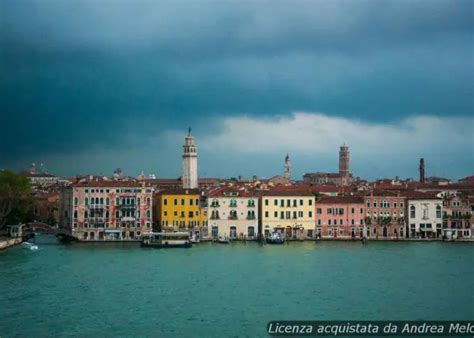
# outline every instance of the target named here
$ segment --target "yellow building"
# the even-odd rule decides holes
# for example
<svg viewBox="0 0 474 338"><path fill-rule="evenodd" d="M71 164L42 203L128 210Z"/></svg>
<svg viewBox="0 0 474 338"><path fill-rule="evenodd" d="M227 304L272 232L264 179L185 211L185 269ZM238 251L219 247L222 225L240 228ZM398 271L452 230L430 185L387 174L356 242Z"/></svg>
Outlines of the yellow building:
<svg viewBox="0 0 474 338"><path fill-rule="evenodd" d="M290 190L271 190L263 192L259 206L259 220L261 232L265 237L272 232L280 232L291 238L298 239L309 239L313 238L315 229L315 197L313 193L309 191L304 191L298 190L294 191Z"/></svg>
<svg viewBox="0 0 474 338"><path fill-rule="evenodd" d="M198 189L179 189L160 192L156 195L157 221L155 224L155 230L168 231L183 231L188 230L199 236L202 227L207 227L207 209L204 208L205 202Z"/></svg>

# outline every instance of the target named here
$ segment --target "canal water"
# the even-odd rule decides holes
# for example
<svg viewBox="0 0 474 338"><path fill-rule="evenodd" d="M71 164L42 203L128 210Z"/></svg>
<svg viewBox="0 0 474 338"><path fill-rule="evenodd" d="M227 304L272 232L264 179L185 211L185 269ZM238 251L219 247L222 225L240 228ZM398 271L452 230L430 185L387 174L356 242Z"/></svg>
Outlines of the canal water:
<svg viewBox="0 0 474 338"><path fill-rule="evenodd" d="M209 243L202 243L190 249L171 249L165 250L143 249L134 243L86 244L61 245L52 239L38 238L39 251L31 251L18 247L0 252L0 337L80 336L199 337L266 337L266 323L271 320L390 320L472 320L474 316L474 245L469 243L411 242L369 242L368 246L357 242L308 242L277 246L260 246L255 243L232 243L228 245Z"/></svg>

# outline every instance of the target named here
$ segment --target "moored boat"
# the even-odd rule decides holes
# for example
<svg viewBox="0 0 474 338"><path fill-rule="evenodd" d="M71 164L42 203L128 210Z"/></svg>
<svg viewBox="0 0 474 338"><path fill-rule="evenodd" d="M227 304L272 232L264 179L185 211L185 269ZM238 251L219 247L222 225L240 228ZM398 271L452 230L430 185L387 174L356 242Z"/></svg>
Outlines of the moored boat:
<svg viewBox="0 0 474 338"><path fill-rule="evenodd" d="M38 246L35 244L28 242L23 242L22 244L24 248L28 249L33 251L38 250Z"/></svg>
<svg viewBox="0 0 474 338"><path fill-rule="evenodd" d="M189 233L185 232L156 232L144 234L141 243L141 247L162 248L188 248L192 246L190 239Z"/></svg>
<svg viewBox="0 0 474 338"><path fill-rule="evenodd" d="M285 239L281 234L277 232L272 232L266 239L266 243L271 244L283 244L285 243Z"/></svg>
<svg viewBox="0 0 474 338"><path fill-rule="evenodd" d="M229 238L225 235L219 235L217 239L217 242L223 244L228 244L230 242Z"/></svg>
<svg viewBox="0 0 474 338"><path fill-rule="evenodd" d="M196 244L200 242L199 236L198 238L195 234L193 234L190 239L190 242L194 244Z"/></svg>

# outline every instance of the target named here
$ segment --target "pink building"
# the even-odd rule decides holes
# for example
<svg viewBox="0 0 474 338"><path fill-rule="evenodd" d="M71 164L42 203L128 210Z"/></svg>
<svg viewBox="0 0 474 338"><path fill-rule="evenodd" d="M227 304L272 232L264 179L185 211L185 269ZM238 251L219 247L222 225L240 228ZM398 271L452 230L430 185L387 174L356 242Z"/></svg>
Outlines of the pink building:
<svg viewBox="0 0 474 338"><path fill-rule="evenodd" d="M461 194L444 196L443 203L443 237L450 239L467 238L471 238L473 235L474 225L473 212L474 198Z"/></svg>
<svg viewBox="0 0 474 338"><path fill-rule="evenodd" d="M315 206L316 224L316 234L318 238L337 239L363 238L365 211L363 197L351 196L321 196L316 202Z"/></svg>
<svg viewBox="0 0 474 338"><path fill-rule="evenodd" d="M83 180L64 188L61 192L60 205L60 226L71 230L72 235L80 240L87 241L122 240L138 240L142 233L151 231L152 217L153 189L148 183L131 180Z"/></svg>
<svg viewBox="0 0 474 338"><path fill-rule="evenodd" d="M375 190L365 197L365 207L366 213L365 218L365 222L370 233L369 238L390 238L395 239L400 237L402 238L407 236L406 223L406 214L407 198L398 191Z"/></svg>

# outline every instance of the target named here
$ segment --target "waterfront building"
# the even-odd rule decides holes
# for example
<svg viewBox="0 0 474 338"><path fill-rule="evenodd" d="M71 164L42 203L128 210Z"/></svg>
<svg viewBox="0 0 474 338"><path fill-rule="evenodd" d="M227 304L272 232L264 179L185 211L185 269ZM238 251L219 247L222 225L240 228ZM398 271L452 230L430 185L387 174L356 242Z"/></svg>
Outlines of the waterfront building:
<svg viewBox="0 0 474 338"><path fill-rule="evenodd" d="M315 195L310 190L298 190L292 189L282 190L275 189L262 192L259 204L259 231L265 236L275 231L282 233L291 238L298 239L312 239L315 235L315 217L314 213Z"/></svg>
<svg viewBox="0 0 474 338"><path fill-rule="evenodd" d="M285 158L284 169L284 178L288 180L289 181L291 181L291 162L289 156L289 154L287 154Z"/></svg>
<svg viewBox="0 0 474 338"><path fill-rule="evenodd" d="M315 184L323 185L327 184L331 184L339 186L346 186L352 184L353 178L350 172L350 156L349 147L344 144L344 145L340 147L339 156L339 172L337 173L315 172L317 173L306 173L303 177L304 182Z"/></svg>
<svg viewBox="0 0 474 338"><path fill-rule="evenodd" d="M450 239L471 238L473 235L473 229L474 225L473 218L473 198L462 194L454 194L443 197L443 219L442 234L444 238Z"/></svg>
<svg viewBox="0 0 474 338"><path fill-rule="evenodd" d="M337 239L347 239L368 237L368 233L364 233L365 206L363 197L353 196L324 196L317 199L315 205L316 235L318 238Z"/></svg>
<svg viewBox="0 0 474 338"><path fill-rule="evenodd" d="M411 238L442 238L443 206L443 202L441 198L434 194L430 194L415 192L410 192L407 197L407 214L408 236Z"/></svg>
<svg viewBox="0 0 474 338"><path fill-rule="evenodd" d="M207 202L205 198L198 189L179 189L163 191L155 194L156 216L156 221L154 225L156 231L187 231L199 237L203 237L207 236L207 228L208 224L207 211Z"/></svg>
<svg viewBox="0 0 474 338"><path fill-rule="evenodd" d="M38 188L42 188L49 187L56 184L60 181L60 178L57 176L46 172L42 163L39 172L36 168L36 164L33 162L29 171L22 172L21 174L29 179L34 190Z"/></svg>
<svg viewBox="0 0 474 338"><path fill-rule="evenodd" d="M369 238L402 238L407 236L406 225L406 194L404 194L399 191L379 190L375 189L365 196L365 209L366 213L365 217L365 221L367 228Z"/></svg>
<svg viewBox="0 0 474 338"><path fill-rule="evenodd" d="M228 236L232 239L256 239L258 232L258 206L259 200L256 195L242 190L226 188L219 188L208 193L208 224L211 231L211 236L214 238L220 235L224 235Z"/></svg>
<svg viewBox="0 0 474 338"><path fill-rule="evenodd" d="M198 162L197 147L195 143L195 138L191 134L191 128L189 128L188 134L185 139L185 144L183 145L182 166L183 173L182 178L182 187L185 189L194 189L198 188Z"/></svg>
<svg viewBox="0 0 474 338"><path fill-rule="evenodd" d="M121 240L137 240L145 232L151 231L152 219L153 188L144 182L121 180L81 180L61 189L60 202L60 226L70 230L73 236L84 241Z"/></svg>

